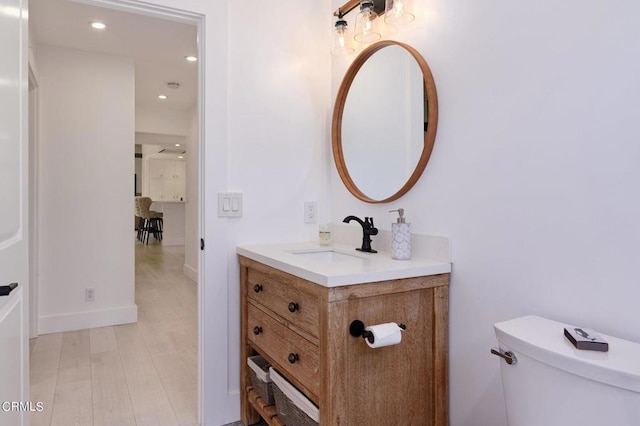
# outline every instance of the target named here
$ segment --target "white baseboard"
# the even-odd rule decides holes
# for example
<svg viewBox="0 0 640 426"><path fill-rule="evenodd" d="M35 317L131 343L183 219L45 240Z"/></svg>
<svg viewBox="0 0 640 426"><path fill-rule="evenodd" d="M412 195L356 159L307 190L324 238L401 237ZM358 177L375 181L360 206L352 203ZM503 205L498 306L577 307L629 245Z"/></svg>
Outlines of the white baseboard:
<svg viewBox="0 0 640 426"><path fill-rule="evenodd" d="M189 278L193 281L197 283L198 279L198 274L197 270L190 266L191 265L183 264L183 274Z"/></svg>
<svg viewBox="0 0 640 426"><path fill-rule="evenodd" d="M101 310L80 312L68 314L45 316L40 316L38 323L38 334L46 334L84 329L107 326L131 323L137 322L137 305L125 307Z"/></svg>

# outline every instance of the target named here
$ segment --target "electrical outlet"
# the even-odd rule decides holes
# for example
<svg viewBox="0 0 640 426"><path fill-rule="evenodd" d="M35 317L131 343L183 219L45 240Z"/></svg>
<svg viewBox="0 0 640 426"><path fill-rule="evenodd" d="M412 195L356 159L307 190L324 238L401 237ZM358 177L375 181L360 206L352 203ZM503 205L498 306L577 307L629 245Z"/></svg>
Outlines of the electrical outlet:
<svg viewBox="0 0 640 426"><path fill-rule="evenodd" d="M317 221L317 202L305 202L304 205L304 223L316 223Z"/></svg>
<svg viewBox="0 0 640 426"><path fill-rule="evenodd" d="M90 302L95 301L95 288L86 288L85 291L85 301Z"/></svg>

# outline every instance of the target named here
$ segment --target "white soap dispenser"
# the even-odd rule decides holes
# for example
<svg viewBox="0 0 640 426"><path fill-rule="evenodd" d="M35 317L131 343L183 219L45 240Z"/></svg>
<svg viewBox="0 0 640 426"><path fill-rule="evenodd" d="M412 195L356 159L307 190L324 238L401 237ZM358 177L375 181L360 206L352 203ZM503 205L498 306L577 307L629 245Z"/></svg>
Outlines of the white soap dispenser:
<svg viewBox="0 0 640 426"><path fill-rule="evenodd" d="M410 223L405 222L403 207L396 210L392 210L389 212L398 212L399 216L396 223L392 223L392 242L391 246L392 258L398 260L407 260L411 259L411 242Z"/></svg>

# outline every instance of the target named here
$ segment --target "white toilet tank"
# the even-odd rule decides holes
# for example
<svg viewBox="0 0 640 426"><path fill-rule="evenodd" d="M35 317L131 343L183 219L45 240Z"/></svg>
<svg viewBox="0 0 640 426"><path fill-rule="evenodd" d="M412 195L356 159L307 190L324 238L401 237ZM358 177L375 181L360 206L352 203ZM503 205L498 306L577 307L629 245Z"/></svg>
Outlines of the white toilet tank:
<svg viewBox="0 0 640 426"><path fill-rule="evenodd" d="M494 324L494 328L501 352L513 352L518 361L511 365L501 360L502 378L509 426L640 426L640 344L598 333L609 343L609 352L601 352L576 349L564 335L564 328L570 325L534 316L528 316Z"/></svg>

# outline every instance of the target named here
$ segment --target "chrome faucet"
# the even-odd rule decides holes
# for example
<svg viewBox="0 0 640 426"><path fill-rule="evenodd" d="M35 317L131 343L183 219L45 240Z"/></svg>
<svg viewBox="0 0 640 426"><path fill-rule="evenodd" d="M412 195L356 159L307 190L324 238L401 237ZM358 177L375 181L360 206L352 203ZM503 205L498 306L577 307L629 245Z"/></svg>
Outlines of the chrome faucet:
<svg viewBox="0 0 640 426"><path fill-rule="evenodd" d="M374 227L373 218L365 217L364 221L359 218L355 216L347 216L343 221L344 223L348 223L353 220L357 221L361 225L363 229L363 239L361 248L356 248L356 250L372 253L377 253L377 251L371 248L371 235L378 235L378 229Z"/></svg>

